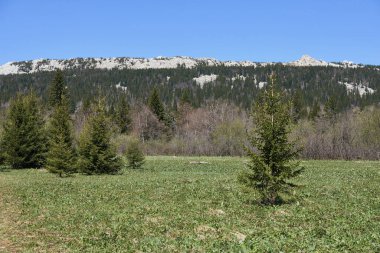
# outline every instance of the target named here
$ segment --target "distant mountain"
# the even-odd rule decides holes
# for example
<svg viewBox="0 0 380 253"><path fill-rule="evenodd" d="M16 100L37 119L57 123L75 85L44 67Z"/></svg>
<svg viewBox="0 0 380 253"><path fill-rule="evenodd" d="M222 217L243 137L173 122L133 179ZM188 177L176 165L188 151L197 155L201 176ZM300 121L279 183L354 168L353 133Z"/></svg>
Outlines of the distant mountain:
<svg viewBox="0 0 380 253"><path fill-rule="evenodd" d="M307 55L304 55L298 60L290 62L280 63L267 63L247 61L221 61L210 58L196 58L180 56L172 57L140 58L119 57L115 58L78 58L58 60L52 59L39 59L27 61L11 62L4 64L0 66L0 75L33 73L45 71L53 71L56 69L66 70L91 69L104 69L108 70L115 69L173 69L178 67L193 68L199 65L214 66L241 67L251 67L264 66L276 64L305 67L306 66L327 66L349 68L354 68L363 67L364 65L354 63L346 61L338 63L331 63L315 59Z"/></svg>
<svg viewBox="0 0 380 253"><path fill-rule="evenodd" d="M245 61L223 61L207 58L176 57L136 58L79 58L63 60L53 60L43 59L28 61L8 63L0 66L0 111L2 106L7 106L9 100L19 92L25 92L32 89L46 102L48 95L48 88L54 77L54 69L64 69L65 80L69 90L71 106L73 110L86 101L90 101L100 93L106 97L110 106L116 103L120 96L127 96L131 103L138 102L145 103L153 87L159 88L161 98L167 107L175 109L185 92L190 99L193 106L199 107L214 101L221 100L233 103L241 108L248 109L261 91L267 84L269 75L274 71L278 77L278 86L291 98L296 98L305 115L317 104L322 107L328 101L335 101L337 111L343 111L348 108L379 104L380 100L380 67L376 66L356 64L349 62L327 62L305 55L296 61L281 63L265 63Z"/></svg>

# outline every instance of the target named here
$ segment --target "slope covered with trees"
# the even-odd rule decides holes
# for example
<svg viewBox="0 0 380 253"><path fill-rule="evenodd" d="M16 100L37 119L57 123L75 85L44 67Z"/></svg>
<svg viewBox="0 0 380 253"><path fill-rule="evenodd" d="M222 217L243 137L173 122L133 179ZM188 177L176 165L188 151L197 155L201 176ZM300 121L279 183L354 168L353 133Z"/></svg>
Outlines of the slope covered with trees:
<svg viewBox="0 0 380 253"><path fill-rule="evenodd" d="M115 104L121 93L126 94L130 102L141 101L145 102L155 85L160 92L160 96L165 105L171 108L175 108L180 100L185 89L193 107L202 107L208 102L218 100L224 100L234 104L241 108L248 109L256 98L261 89L267 81L269 74L273 71L279 76L280 80L279 86L286 90L290 95L298 93L299 106L303 107L309 113L314 104L323 106L331 97L336 98L336 110L341 112L353 106L365 106L380 102L380 72L378 68L371 66L356 68L313 66L306 67L290 66L280 64L254 67L226 66L209 66L205 64L198 64L195 68L180 67L171 69L113 69L109 70L75 69L65 71L65 81L71 94L71 109L74 110L79 104L91 99L100 92L106 96L108 105ZM38 72L30 74L0 75L0 103L6 103L16 93L33 87L38 94L47 102L49 93L48 86L53 78L54 72ZM376 92L360 95L358 90L354 87L352 91L348 90L344 83L361 85ZM197 83L195 79L204 76L215 75L216 79L211 82Z"/></svg>
<svg viewBox="0 0 380 253"><path fill-rule="evenodd" d="M362 158L373 159L378 158L380 153L379 108L380 73L377 67L369 66L350 68L327 66L307 66L303 67L278 64L254 66L232 66L199 64L192 68L179 67L164 69L113 69L109 70L93 69L73 69L61 72L41 72L12 75L0 75L0 116L3 120L10 102L18 93L28 93L32 89L40 98L45 119L50 115L58 97L63 95L69 97L70 113L73 125L74 145L78 143L80 134L93 114L91 106L99 96L104 97L103 109L109 122L107 138L117 145L120 154L126 151L126 140L131 136L140 140L145 154L206 155L244 155L243 144L247 131L256 124L250 120L248 112L265 88L270 74L274 72L278 77L278 88L283 91L285 101L291 101L292 138L300 138L303 146L302 156L306 158L342 158L347 159ZM347 89L347 83L360 85L351 90ZM6 123L3 131L6 136ZM5 159L3 151L1 160Z"/></svg>

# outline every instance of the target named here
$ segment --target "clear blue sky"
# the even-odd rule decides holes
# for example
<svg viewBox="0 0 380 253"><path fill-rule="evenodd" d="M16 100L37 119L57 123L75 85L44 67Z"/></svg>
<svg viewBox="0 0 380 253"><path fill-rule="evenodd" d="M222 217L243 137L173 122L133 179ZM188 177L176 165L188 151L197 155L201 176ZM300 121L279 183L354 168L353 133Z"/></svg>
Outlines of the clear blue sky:
<svg viewBox="0 0 380 253"><path fill-rule="evenodd" d="M147 0L119 1L105 0L101 1L91 0L0 0L0 64L10 61L25 60L40 58L107 57L128 56L137 57L174 56L179 55L197 57L211 57L223 60L288 61L297 59L304 53L316 58L331 61L351 60L355 62L380 65L380 0L265 0L257 1L229 0L190 0L186 1L174 0Z"/></svg>

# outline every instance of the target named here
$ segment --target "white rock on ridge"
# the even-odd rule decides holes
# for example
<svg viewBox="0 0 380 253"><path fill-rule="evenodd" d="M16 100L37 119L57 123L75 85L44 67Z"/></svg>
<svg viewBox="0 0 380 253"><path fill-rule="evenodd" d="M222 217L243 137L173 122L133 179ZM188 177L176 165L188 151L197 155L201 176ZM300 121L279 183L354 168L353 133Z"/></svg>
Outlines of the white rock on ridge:
<svg viewBox="0 0 380 253"><path fill-rule="evenodd" d="M268 83L266 82L262 82L264 81L258 83L258 88L261 89Z"/></svg>
<svg viewBox="0 0 380 253"><path fill-rule="evenodd" d="M155 58L131 58L127 57L107 58L76 58L63 60L39 59L28 61L14 62L10 62L0 65L0 75L17 74L33 73L41 71L53 71L57 69L65 70L82 68L83 69L149 69L176 68L180 66L187 68L193 68L200 64L204 64L210 66L218 66L218 65L247 67L247 66L260 67L275 64L274 62L262 63L247 61L221 61L210 58L195 58L182 56L170 57L164 57L160 56ZM315 59L307 55L303 55L299 60L281 64L292 66L327 66L352 68L361 67L364 65L358 65L351 62L345 61L341 63L330 63Z"/></svg>
<svg viewBox="0 0 380 253"><path fill-rule="evenodd" d="M328 65L334 66L330 63L323 61L315 59L308 55L303 55L299 60L291 62L289 62L283 65L298 66L330 66Z"/></svg>
<svg viewBox="0 0 380 253"><path fill-rule="evenodd" d="M231 61L225 62L209 58L194 58L181 56L173 57L164 57L160 56L155 58L130 58L126 57L110 58L78 58L63 60L39 59L30 61L16 62L9 62L0 66L0 75L33 73L41 71L53 71L56 69L66 70L64 69L75 69L79 68L88 69L160 69L167 68L172 69L181 66L188 68L193 68L202 63L211 66L213 66L225 64L229 66L256 66L256 63L244 61L245 62Z"/></svg>
<svg viewBox="0 0 380 253"><path fill-rule="evenodd" d="M215 81L217 79L218 75L212 74L210 75L202 75L198 77L193 78L194 81L202 88L203 88L204 84L207 83Z"/></svg>
<svg viewBox="0 0 380 253"><path fill-rule="evenodd" d="M232 76L231 81L240 80L245 81L246 77L247 76L241 75L237 75L233 77Z"/></svg>
<svg viewBox="0 0 380 253"><path fill-rule="evenodd" d="M0 66L0 75L15 74L21 74L26 73L28 72L20 71L19 67L12 62L8 62Z"/></svg>
<svg viewBox="0 0 380 253"><path fill-rule="evenodd" d="M354 62L345 60L340 63L344 66L342 67L349 68L357 68L364 67L364 65L360 64L355 64Z"/></svg>
<svg viewBox="0 0 380 253"><path fill-rule="evenodd" d="M372 94L376 91L375 90L367 86L360 83L360 84L344 82L338 81L338 83L346 86L347 92L347 93L352 92L358 91L360 96L362 96L368 94Z"/></svg>
<svg viewBox="0 0 380 253"><path fill-rule="evenodd" d="M124 92L128 91L127 90L127 87L126 86L122 86L120 82L119 83L115 85L116 89L120 89Z"/></svg>

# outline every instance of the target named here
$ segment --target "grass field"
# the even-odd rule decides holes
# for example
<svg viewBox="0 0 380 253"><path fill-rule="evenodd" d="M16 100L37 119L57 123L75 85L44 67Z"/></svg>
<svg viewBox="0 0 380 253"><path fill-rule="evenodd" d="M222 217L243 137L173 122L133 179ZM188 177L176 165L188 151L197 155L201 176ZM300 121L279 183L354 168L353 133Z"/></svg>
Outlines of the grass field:
<svg viewBox="0 0 380 253"><path fill-rule="evenodd" d="M88 176L82 175L61 179L42 170L13 170L0 172L0 252L281 252L380 252L380 163L364 161L303 161L306 171L296 181L304 186L296 191L299 197L294 203L271 207L258 205L252 202L253 194L242 189L237 180L237 175L244 166L244 158L212 158L148 157L145 167L142 171L125 170L123 175L107 176ZM194 160L208 161L208 164L189 164Z"/></svg>

